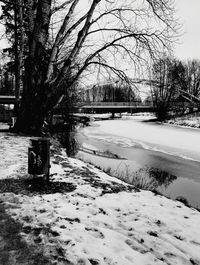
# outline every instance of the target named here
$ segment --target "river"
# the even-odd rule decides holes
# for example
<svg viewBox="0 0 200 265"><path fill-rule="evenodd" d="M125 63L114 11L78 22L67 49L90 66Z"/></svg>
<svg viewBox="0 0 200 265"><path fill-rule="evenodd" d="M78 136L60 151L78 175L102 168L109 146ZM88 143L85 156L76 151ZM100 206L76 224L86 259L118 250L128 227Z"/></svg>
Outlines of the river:
<svg viewBox="0 0 200 265"><path fill-rule="evenodd" d="M109 151L125 159L115 159L88 153L83 151L79 151L77 156L85 161L89 162L119 177L127 180L138 185L143 188L147 188L156 190L173 199L182 196L194 207L200 208L200 131L197 129L184 128L151 122L144 117L132 117L128 116L121 119L92 122L90 127L85 127L79 131L77 137L82 146L92 150Z"/></svg>

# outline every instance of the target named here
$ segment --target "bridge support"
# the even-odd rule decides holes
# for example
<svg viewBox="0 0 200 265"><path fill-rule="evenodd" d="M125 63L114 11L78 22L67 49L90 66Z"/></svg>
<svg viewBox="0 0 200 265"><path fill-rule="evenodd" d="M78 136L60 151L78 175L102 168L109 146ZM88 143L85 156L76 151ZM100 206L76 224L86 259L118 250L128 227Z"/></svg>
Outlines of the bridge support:
<svg viewBox="0 0 200 265"><path fill-rule="evenodd" d="M14 117L17 117L19 110L19 101L16 101L14 104Z"/></svg>
<svg viewBox="0 0 200 265"><path fill-rule="evenodd" d="M114 120L115 116L115 113L113 109L112 112L112 116L111 116Z"/></svg>

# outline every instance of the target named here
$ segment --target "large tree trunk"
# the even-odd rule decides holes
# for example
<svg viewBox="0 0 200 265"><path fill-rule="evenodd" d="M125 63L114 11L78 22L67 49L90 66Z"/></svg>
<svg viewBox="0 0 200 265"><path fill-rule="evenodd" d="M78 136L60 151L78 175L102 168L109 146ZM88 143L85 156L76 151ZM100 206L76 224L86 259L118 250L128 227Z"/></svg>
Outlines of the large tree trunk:
<svg viewBox="0 0 200 265"><path fill-rule="evenodd" d="M37 6L36 13L33 8L29 9L29 28L31 29L34 23L34 28L29 36L29 55L26 61L25 70L25 80L22 101L14 129L15 131L19 131L27 133L38 134L42 133L42 127L49 111L55 106L61 96L65 93L65 89L70 87L83 71L79 70L72 80L71 65L76 59L85 40L91 25L91 19L96 7L101 0L93 0L90 8L86 15L83 16L67 30L65 35L64 33L67 28L68 21L69 21L79 0L75 0L71 1L71 6L58 33L56 40L51 52L47 49L48 32L50 21L52 0L39 0L38 2L34 2ZM77 38L73 47L56 77L52 82L53 72L53 66L59 43L78 26L85 19L83 26L77 35ZM85 69L88 62L86 62L82 68Z"/></svg>
<svg viewBox="0 0 200 265"><path fill-rule="evenodd" d="M51 8L51 4L52 0L44 0L38 2L37 6L37 10L33 32L31 34L29 40L29 55L26 60L25 67L25 79L22 100L16 123L14 129L15 131L19 131L27 133L40 134L42 129L47 109L45 105L46 103L45 97L47 94L48 87L45 84L47 70L48 60L48 50L46 49L46 45L48 37L48 32L50 20ZM34 15L34 10L30 19L31 22Z"/></svg>

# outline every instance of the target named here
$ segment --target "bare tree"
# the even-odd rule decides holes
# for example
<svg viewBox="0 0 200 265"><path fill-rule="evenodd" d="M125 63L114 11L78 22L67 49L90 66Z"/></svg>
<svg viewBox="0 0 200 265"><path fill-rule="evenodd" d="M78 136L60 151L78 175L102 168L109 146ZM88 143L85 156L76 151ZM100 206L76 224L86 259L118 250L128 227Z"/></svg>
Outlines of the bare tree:
<svg viewBox="0 0 200 265"><path fill-rule="evenodd" d="M16 130L25 132L40 133L45 119L51 110L73 84L88 74L114 75L121 79L128 81L128 76L126 72L127 66L131 66L133 70L143 63L148 56L155 57L159 55L159 52L171 48L172 41L177 27L177 22L174 18L174 9L172 0L146 0L142 1L138 0L134 1L129 0L119 1L100 0L84 1L85 7L81 13L81 1L76 0L56 2L56 6L53 5L52 0L43 0L33 1L27 0L26 5L29 21L29 30L27 34L28 42L28 54L25 64L25 74L26 78L21 106L17 121L15 127ZM64 16L60 22L57 14L55 25L56 34L53 39L53 44L50 40L50 26L53 18L60 10ZM56 27L60 24L59 28Z"/></svg>
<svg viewBox="0 0 200 265"><path fill-rule="evenodd" d="M200 61L196 60L191 60L193 61L187 61L189 62L185 63L185 76L186 86L185 88L187 91L188 92L194 96L198 97L200 100Z"/></svg>
<svg viewBox="0 0 200 265"><path fill-rule="evenodd" d="M153 79L152 86L152 96L154 104L156 108L156 114L158 119L162 121L166 119L168 116L170 108L171 107L173 106L174 102L173 102L177 93L177 88L179 88L178 78L177 71L177 65L175 60L165 57L160 59L153 65L152 74Z"/></svg>

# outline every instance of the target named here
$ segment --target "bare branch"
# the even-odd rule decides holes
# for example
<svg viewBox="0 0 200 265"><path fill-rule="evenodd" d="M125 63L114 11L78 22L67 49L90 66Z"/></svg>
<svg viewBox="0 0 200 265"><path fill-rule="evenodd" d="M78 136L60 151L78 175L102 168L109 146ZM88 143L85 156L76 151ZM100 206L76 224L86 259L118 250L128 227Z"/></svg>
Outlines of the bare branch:
<svg viewBox="0 0 200 265"><path fill-rule="evenodd" d="M60 5L59 6L55 6L51 11L51 15L52 15L61 10L62 9L64 9L67 5L71 4L74 0L70 0L66 1Z"/></svg>
<svg viewBox="0 0 200 265"><path fill-rule="evenodd" d="M59 47L59 43L61 40L65 31L69 21L74 11L77 4L78 4L79 0L74 0L66 16L60 29L57 34L54 44L52 48L51 54L48 67L46 83L47 82L49 81L52 74L53 68L53 64L57 55Z"/></svg>
<svg viewBox="0 0 200 265"><path fill-rule="evenodd" d="M5 4L10 4L16 6L23 7L29 9L30 7L29 6L20 4L14 1L4 0L0 0L0 2L4 3Z"/></svg>
<svg viewBox="0 0 200 265"><path fill-rule="evenodd" d="M72 61L75 60L75 59L79 52L83 44L88 33L89 29L91 25L91 20L96 7L101 0L93 0L93 1L87 15L84 25L78 34L77 39L71 52L69 56L65 62L61 70L60 74L57 79L57 81L64 76L66 72L69 68L71 64Z"/></svg>
<svg viewBox="0 0 200 265"><path fill-rule="evenodd" d="M87 14L85 14L85 15L81 17L78 21L71 26L64 35L62 39L60 40L59 45L63 44L67 39L73 30L74 30L84 21L87 16Z"/></svg>

